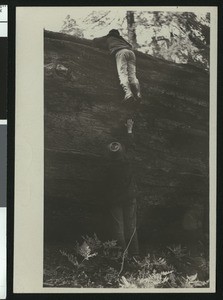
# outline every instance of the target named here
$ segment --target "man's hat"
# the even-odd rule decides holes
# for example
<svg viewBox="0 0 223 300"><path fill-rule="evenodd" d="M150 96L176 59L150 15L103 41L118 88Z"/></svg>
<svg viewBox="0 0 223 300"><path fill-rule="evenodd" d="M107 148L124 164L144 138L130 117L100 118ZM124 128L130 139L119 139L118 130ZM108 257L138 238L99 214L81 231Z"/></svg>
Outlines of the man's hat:
<svg viewBox="0 0 223 300"><path fill-rule="evenodd" d="M113 142L108 145L108 149L111 153L115 153L122 152L123 150L122 145L118 142Z"/></svg>
<svg viewBox="0 0 223 300"><path fill-rule="evenodd" d="M109 156L114 159L117 160L121 160L119 159L123 160L125 157L125 149L123 145L121 143L117 142L113 142L109 144L107 148L108 148Z"/></svg>

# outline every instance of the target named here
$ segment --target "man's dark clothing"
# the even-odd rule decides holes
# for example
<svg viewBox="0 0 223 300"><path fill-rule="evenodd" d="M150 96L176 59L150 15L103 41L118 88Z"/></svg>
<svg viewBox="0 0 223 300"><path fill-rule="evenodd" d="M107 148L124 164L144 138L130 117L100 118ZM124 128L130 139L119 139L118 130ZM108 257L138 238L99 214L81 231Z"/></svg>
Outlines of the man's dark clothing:
<svg viewBox="0 0 223 300"><path fill-rule="evenodd" d="M136 185L133 176L132 168L130 164L127 159L123 161L121 160L112 160L108 166L107 171L107 175L106 179L107 183L107 198L110 205L112 205L116 203L122 204L127 202L131 202L132 199L136 197Z"/></svg>
<svg viewBox="0 0 223 300"><path fill-rule="evenodd" d="M107 196L106 198L109 209L110 215L110 226L112 234L112 238L117 241L118 245L122 247L123 250L125 250L131 238L131 242L129 246L129 252L133 255L138 255L138 241L136 227L136 221L137 207L136 198L137 188L134 179L132 170L131 165L127 160L122 161L118 160L114 161L113 159L108 167L107 171L107 175L106 182L107 180L106 191Z"/></svg>
<svg viewBox="0 0 223 300"><path fill-rule="evenodd" d="M117 240L118 244L125 250L131 238L131 242L129 248L129 252L133 255L137 255L139 250L138 249L138 241L136 227L136 215L137 211L136 198L137 189L133 174L132 166L126 153L124 153L123 156L116 158L111 159L107 169L105 188L106 192L105 198L107 199L106 204L108 205L111 219L111 226L110 224L113 239ZM126 148L129 150L133 147L134 143L132 134L128 134L125 141L126 141L124 149Z"/></svg>

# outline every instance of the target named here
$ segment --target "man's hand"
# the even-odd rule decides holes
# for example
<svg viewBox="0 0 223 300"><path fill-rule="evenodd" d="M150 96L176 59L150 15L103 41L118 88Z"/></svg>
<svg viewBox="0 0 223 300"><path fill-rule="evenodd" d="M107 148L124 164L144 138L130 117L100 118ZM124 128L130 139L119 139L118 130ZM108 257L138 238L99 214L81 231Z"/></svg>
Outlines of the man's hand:
<svg viewBox="0 0 223 300"><path fill-rule="evenodd" d="M134 121L132 119L128 119L125 125L127 127L127 131L128 133L132 133L133 129L133 127Z"/></svg>

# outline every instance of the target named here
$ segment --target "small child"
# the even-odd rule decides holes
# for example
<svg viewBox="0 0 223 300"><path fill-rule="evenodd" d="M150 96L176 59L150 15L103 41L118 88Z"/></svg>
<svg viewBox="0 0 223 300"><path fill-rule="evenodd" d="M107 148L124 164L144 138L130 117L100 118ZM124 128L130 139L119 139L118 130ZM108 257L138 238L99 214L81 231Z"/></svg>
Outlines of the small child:
<svg viewBox="0 0 223 300"><path fill-rule="evenodd" d="M125 94L123 101L125 103L135 101L141 101L142 95L141 97L140 85L138 80L136 76L136 58L131 46L120 34L118 30L112 28L106 36L99 38L95 38L93 41L94 45L100 48L108 49L111 55L115 56L116 60L117 69L120 82ZM133 90L130 90L132 86Z"/></svg>

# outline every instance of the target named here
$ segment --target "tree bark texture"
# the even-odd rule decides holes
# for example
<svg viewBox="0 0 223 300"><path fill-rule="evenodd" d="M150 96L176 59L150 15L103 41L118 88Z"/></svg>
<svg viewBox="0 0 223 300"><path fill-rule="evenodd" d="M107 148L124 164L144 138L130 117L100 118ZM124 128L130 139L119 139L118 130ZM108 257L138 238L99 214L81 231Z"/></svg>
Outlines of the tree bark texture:
<svg viewBox="0 0 223 300"><path fill-rule="evenodd" d="M136 29L134 17L134 12L132 11L127 11L126 16L127 22L128 38L130 43L132 44L134 50L135 49L137 48L137 44Z"/></svg>
<svg viewBox="0 0 223 300"><path fill-rule="evenodd" d="M107 232L106 201L103 197L103 183L107 162L106 144L121 139L126 128L124 124L129 115L129 110L120 104L123 97L117 74L115 60L105 51L94 48L90 41L45 31L44 62L46 66L56 62L63 65L70 72L62 73L45 69L44 92L44 220L45 240L50 241L75 240L78 236L95 232L104 239L108 239ZM204 235L208 232L209 184L209 73L189 65L177 65L136 51L137 65L137 75L141 85L144 102L135 116L134 131L136 143L131 157L138 189L138 238L148 244L153 237L177 243Z"/></svg>

